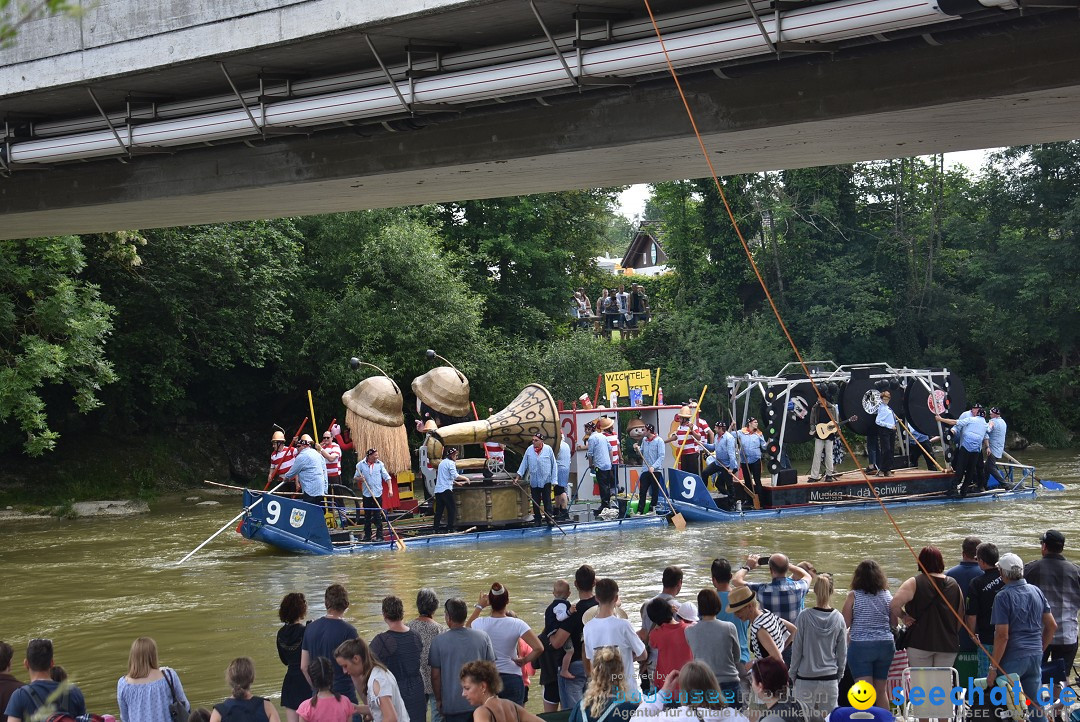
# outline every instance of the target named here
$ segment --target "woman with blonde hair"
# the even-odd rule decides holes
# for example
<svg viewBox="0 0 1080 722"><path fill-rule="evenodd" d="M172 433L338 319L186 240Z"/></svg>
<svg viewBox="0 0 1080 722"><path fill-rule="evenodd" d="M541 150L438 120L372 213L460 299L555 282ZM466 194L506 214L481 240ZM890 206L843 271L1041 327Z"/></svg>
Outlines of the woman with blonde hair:
<svg viewBox="0 0 1080 722"><path fill-rule="evenodd" d="M117 685L117 699L122 719L126 722L166 722L170 720L169 706L174 700L179 701L190 711L190 706L177 673L169 667L159 668L157 645L151 637L140 637L133 642L129 654L129 667L127 675L119 678Z"/></svg>
<svg viewBox="0 0 1080 722"><path fill-rule="evenodd" d="M210 717L211 722L281 722L273 704L263 698L253 695L250 690L255 678L254 661L247 657L232 659L226 671L226 681L232 691L231 697L214 707Z"/></svg>
<svg viewBox="0 0 1080 722"><path fill-rule="evenodd" d="M341 643L335 651L335 660L351 678L359 696L364 697L356 706L356 713L366 720L373 722L410 722L410 718L401 695L396 679L383 663L373 654L368 644L361 637Z"/></svg>
<svg viewBox="0 0 1080 722"><path fill-rule="evenodd" d="M593 649L591 663L591 674L581 702L571 709L569 722L598 722L603 718L619 720L629 719L634 713L640 701L640 693L630 692L624 683L625 669L619 647L613 646L601 646Z"/></svg>
<svg viewBox="0 0 1080 722"><path fill-rule="evenodd" d="M830 574L819 574L814 581L813 589L816 600L816 607L803 609L796 620L798 632L794 640L791 658L790 677L794 678L794 696L807 706L811 719L824 719L837 705L839 681L845 670L847 654L847 631L843 616L832 607L831 600L834 589L832 578Z"/></svg>
<svg viewBox="0 0 1080 722"><path fill-rule="evenodd" d="M726 706L725 697L711 668L703 661L693 660L683 665L681 669L672 671L666 678L659 694L647 696L638 707L638 712L647 717L656 717L662 714L665 722L700 722L724 720L728 722L747 722L747 718L735 708Z"/></svg>
<svg viewBox="0 0 1080 722"><path fill-rule="evenodd" d="M528 711L521 705L506 699L499 698L498 694L502 687L502 679L493 662L485 660L468 662L461 667L460 680L463 696L469 704L475 707L472 717L474 722L544 722L541 718Z"/></svg>

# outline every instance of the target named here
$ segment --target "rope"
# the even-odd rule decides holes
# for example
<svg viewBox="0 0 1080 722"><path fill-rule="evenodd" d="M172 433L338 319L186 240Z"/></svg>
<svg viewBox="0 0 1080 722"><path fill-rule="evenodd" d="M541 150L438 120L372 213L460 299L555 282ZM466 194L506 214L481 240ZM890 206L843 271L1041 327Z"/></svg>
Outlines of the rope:
<svg viewBox="0 0 1080 722"><path fill-rule="evenodd" d="M737 237L774 315L798 362L807 377L811 378L810 371L787 327L771 294L734 215L698 127L695 117L669 55L663 35L657 23L649 0L642 0L664 56L665 62L678 92L702 154ZM916 562L919 569L929 577L929 573L920 561L918 555L877 492L864 470L860 468L859 473L895 531ZM966 627L964 620L948 602L942 590L935 583L934 588L962 627ZM812 384L816 396L826 410L831 421L838 423L816 384ZM837 430L841 441L850 456L856 459L854 451L842 430ZM994 667L1004 674L1004 670L988 654ZM976 636L976 643L982 648Z"/></svg>

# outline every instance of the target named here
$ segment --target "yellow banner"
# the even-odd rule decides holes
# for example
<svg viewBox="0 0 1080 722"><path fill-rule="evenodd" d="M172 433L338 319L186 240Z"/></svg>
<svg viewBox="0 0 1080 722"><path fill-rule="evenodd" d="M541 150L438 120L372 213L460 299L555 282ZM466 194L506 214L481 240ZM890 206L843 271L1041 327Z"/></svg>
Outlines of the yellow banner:
<svg viewBox="0 0 1080 722"><path fill-rule="evenodd" d="M605 373L604 378L605 397L609 397L612 392L617 392L622 399L630 396L630 389L640 389L643 395L649 396L653 395L652 376L649 369Z"/></svg>

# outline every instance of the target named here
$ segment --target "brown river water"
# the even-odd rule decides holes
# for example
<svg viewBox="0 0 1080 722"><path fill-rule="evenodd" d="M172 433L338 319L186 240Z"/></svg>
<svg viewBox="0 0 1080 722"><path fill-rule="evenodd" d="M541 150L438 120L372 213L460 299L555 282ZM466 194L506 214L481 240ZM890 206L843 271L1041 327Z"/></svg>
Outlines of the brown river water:
<svg viewBox="0 0 1080 722"><path fill-rule="evenodd" d="M204 508L176 500L152 505L152 514L130 518L2 522L0 638L16 647L15 674L25 679L20 662L28 638L51 637L56 645L56 659L85 692L90 712L117 714L116 682L126 671L129 646L137 636L152 636L158 643L162 663L177 669L192 705L209 707L225 697L224 670L232 657L247 655L256 661L255 693L277 700L284 668L275 654L276 610L283 594L299 590L307 595L312 619L322 614L322 592L329 583L344 583L353 602L347 617L366 638L382 630L379 600L388 593L403 597L410 620L417 588L431 585L442 599L457 595L471 602L496 579L507 584L512 608L539 632L555 577L569 578L582 562L619 581L623 602L632 610L658 590L661 569L671 563L685 567L684 598L709 585L709 564L717 555L740 561L749 553L782 552L836 575L839 592L845 590L856 563L869 555L881 563L894 587L916 570L914 561L881 510L863 510L756 522L644 529L627 533L555 536L538 540L333 557L301 557L282 554L226 531L182 566L175 563L240 510L237 498L214 496L223 504ZM1067 538L1066 555L1080 561L1080 455L1075 450L1021 454L1022 460L1037 465L1040 477L1064 483L1068 489L1017 502L926 506L894 511L898 525L916 549L932 543L942 548L949 566L958 561L961 538L972 533L1028 560L1039 553L1039 534L1048 527L1062 530Z"/></svg>

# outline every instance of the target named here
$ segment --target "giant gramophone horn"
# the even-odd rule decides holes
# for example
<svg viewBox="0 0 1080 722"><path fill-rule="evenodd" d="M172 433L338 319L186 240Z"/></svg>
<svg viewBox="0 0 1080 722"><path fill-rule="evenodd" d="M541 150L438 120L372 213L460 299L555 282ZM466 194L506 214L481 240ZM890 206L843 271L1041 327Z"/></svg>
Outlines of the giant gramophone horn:
<svg viewBox="0 0 1080 722"><path fill-rule="evenodd" d="M449 425L439 428L429 436L428 451L430 458L441 458L442 447L481 443L488 440L524 450L532 441L532 437L538 432L543 433L556 452L561 441L559 430L559 413L552 396L546 388L538 384L530 384L504 409L486 419Z"/></svg>

